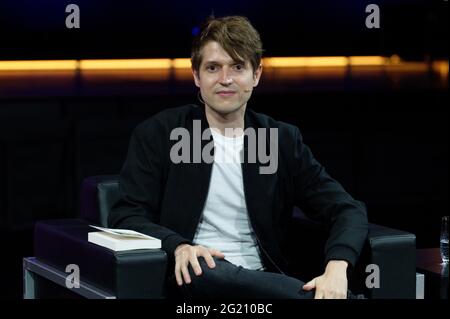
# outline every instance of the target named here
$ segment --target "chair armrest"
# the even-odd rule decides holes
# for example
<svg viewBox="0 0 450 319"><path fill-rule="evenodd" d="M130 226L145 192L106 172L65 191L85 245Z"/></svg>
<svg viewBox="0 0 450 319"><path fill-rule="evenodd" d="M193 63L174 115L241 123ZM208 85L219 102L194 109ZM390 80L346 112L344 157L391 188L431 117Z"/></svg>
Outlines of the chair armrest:
<svg viewBox="0 0 450 319"><path fill-rule="evenodd" d="M89 242L87 238L89 232L96 231L84 221L79 219L63 219L37 222L35 226L34 239L34 252L37 259L64 271L67 265L74 264L78 266L80 271L80 280L110 292L118 298L164 298L164 288L167 263L166 253L162 249L146 250L137 250L116 252Z"/></svg>
<svg viewBox="0 0 450 319"><path fill-rule="evenodd" d="M349 288L356 294L362 293L369 298L380 299L403 298L415 298L416 288L416 268L415 264L416 238L414 234L407 232L374 224L369 224L369 232L360 257L349 278ZM293 217L293 222L291 226L289 239L290 243L289 247L295 247L296 251L294 255L290 260L293 274L305 281L319 275L323 272L324 250L325 244L329 234L322 225L305 217L302 213L295 211ZM366 279L372 272L366 272L366 267L372 263L378 266L380 283L379 288L366 288Z"/></svg>
<svg viewBox="0 0 450 319"><path fill-rule="evenodd" d="M365 269L370 263L378 266L380 277L379 288L368 289L365 287L366 294L372 298L381 299L403 298L414 299L416 296L416 238L414 234L408 232L373 224L369 224L369 233L359 262L357 266L360 271L356 271L356 276L364 273L364 277L357 282L365 283L365 278L371 273L366 273Z"/></svg>

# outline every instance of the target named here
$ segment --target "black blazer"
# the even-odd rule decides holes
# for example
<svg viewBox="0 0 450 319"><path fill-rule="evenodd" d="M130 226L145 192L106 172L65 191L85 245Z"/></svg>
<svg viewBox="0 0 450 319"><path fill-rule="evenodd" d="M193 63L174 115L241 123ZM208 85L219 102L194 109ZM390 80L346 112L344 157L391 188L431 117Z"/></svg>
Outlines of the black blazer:
<svg viewBox="0 0 450 319"><path fill-rule="evenodd" d="M250 221L262 253L263 262L268 270L283 272L287 269L287 264L282 252L286 244L286 231L292 217L293 206L297 206L311 218L325 222L330 228L330 235L325 246L325 263L330 259L347 260L352 267L358 258L368 231L368 225L365 205L351 197L338 182L331 178L313 156L310 150L302 141L302 137L298 128L247 109L245 115L245 128L277 128L279 141L278 158L278 170L273 174L260 174L259 168L268 164L243 162L242 166L245 197ZM209 127L205 115L203 106L188 105L180 107L164 110L137 126L131 138L127 157L120 174L120 188L121 198L113 207L109 217L109 227L131 229L162 239L162 248L167 252L170 262L174 261L174 250L182 243L192 243L206 200L211 174L212 164L204 163L184 163L174 164L170 159L170 149L177 141L170 141L170 134L173 128L184 127L193 135L193 120L200 120L202 130ZM244 151L247 151L248 145L246 137L244 143ZM210 141L202 139L202 148ZM193 146L191 142L191 158Z"/></svg>

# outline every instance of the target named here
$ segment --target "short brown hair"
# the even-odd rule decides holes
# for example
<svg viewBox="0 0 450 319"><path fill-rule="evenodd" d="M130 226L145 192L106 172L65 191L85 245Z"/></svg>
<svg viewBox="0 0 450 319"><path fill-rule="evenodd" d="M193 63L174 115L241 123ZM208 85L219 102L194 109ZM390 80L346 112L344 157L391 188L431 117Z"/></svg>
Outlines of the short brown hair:
<svg viewBox="0 0 450 319"><path fill-rule="evenodd" d="M218 42L234 61L243 63L249 59L254 71L259 67L263 52L261 39L259 34L246 17L240 16L229 16L220 18L209 17L203 25L199 33L194 39L191 54L192 69L198 72L202 61L201 49L210 41L214 41Z"/></svg>

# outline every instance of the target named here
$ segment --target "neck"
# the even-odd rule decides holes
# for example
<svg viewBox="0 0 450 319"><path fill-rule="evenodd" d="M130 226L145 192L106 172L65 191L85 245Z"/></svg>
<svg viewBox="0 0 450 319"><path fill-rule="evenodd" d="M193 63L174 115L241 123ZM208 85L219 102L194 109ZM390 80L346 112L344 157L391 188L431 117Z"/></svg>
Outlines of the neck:
<svg viewBox="0 0 450 319"><path fill-rule="evenodd" d="M209 126L214 129L218 130L221 134L226 136L225 128L232 129L239 129L244 130L244 117L245 113L246 105L243 106L237 110L233 112L225 114L224 113L220 113L216 111L209 106L205 105L205 113Z"/></svg>

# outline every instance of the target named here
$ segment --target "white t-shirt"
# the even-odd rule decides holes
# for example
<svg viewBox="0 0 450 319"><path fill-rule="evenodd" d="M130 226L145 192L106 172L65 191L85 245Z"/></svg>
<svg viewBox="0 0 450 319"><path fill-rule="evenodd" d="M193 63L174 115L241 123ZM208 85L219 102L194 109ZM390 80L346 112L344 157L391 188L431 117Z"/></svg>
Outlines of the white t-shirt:
<svg viewBox="0 0 450 319"><path fill-rule="evenodd" d="M242 170L240 160L240 154L243 149L244 135L234 138L224 136L212 129L211 130L214 141L214 160L207 198L202 217L197 229L194 239L194 243L219 250L224 253L225 259L234 264L248 269L259 270L263 268L258 245L249 221L243 186Z"/></svg>

